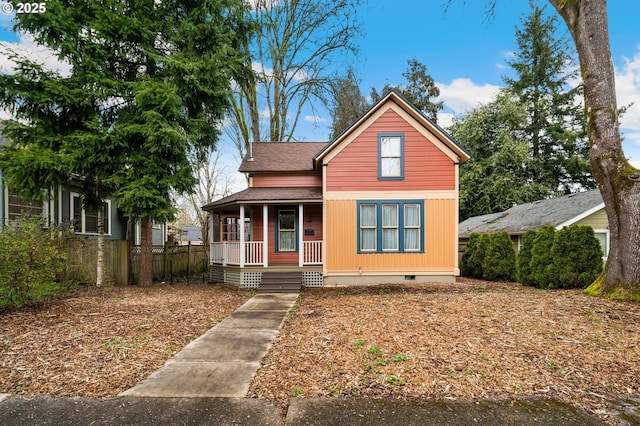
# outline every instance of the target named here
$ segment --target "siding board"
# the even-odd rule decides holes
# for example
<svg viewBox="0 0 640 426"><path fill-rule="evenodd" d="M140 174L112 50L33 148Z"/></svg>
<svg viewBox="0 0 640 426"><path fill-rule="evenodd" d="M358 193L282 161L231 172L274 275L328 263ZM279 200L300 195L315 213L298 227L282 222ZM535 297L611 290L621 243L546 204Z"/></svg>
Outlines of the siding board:
<svg viewBox="0 0 640 426"><path fill-rule="evenodd" d="M360 267L364 273L371 272L396 272L400 274L439 271L453 271L455 267L455 248L457 244L455 237L455 211L457 207L455 199L434 199L425 201L425 253L381 253L357 254L357 200L327 200L327 222L333 225L327 229L327 234L325 240L327 257L326 266L328 272L344 272L357 273ZM371 198L376 198L374 193Z"/></svg>
<svg viewBox="0 0 640 426"><path fill-rule="evenodd" d="M377 121L372 124L330 161L326 170L327 191L364 190L450 190L455 189L455 167L453 163L435 144L425 137L394 111L389 109ZM403 180L378 180L378 134L385 132L404 132L404 164L405 176Z"/></svg>
<svg viewBox="0 0 640 426"><path fill-rule="evenodd" d="M265 175L255 174L252 178L252 187L322 187L322 179L320 175Z"/></svg>

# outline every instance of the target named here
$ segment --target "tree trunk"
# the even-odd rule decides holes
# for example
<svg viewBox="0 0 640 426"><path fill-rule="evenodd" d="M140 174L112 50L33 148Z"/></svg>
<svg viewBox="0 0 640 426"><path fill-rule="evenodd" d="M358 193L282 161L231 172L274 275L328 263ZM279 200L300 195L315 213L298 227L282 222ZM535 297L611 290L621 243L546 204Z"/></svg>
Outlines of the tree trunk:
<svg viewBox="0 0 640 426"><path fill-rule="evenodd" d="M99 208L97 212L97 221L98 223L97 228L98 232L97 247L97 260L96 283L96 287L102 287L104 284L105 271L104 270L104 254L105 240L104 217L104 208Z"/></svg>
<svg viewBox="0 0 640 426"><path fill-rule="evenodd" d="M640 171L630 165L624 155L619 131L618 114L615 92L615 78L609 42L606 0L577 0L571 1L549 0L567 24L577 47L584 86L591 166L603 198L609 223L610 237L610 250L605 268L601 276L587 289L587 293L615 298L640 300L640 209Z"/></svg>
<svg viewBox="0 0 640 426"><path fill-rule="evenodd" d="M141 220L141 246L138 282L139 286L151 286L153 277L152 272L152 230L153 232L152 223L152 219L149 217L143 217Z"/></svg>

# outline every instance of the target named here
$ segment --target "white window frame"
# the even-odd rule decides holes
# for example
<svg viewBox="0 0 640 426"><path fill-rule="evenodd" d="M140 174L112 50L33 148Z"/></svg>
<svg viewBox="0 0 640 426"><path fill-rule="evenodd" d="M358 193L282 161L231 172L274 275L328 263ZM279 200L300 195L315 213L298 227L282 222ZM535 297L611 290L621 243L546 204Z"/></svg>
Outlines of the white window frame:
<svg viewBox="0 0 640 426"><path fill-rule="evenodd" d="M80 230L76 229L74 223L74 233L78 234L87 235L98 235L98 232L86 232L86 213L84 207L81 207L80 216ZM107 200L105 201L107 216L105 217L107 224L105 231L105 236L111 236L112 219L110 214L111 210L111 200ZM81 197L79 193L70 192L70 214L69 218L72 223L76 215L75 207L74 205L74 201L77 197L81 202Z"/></svg>

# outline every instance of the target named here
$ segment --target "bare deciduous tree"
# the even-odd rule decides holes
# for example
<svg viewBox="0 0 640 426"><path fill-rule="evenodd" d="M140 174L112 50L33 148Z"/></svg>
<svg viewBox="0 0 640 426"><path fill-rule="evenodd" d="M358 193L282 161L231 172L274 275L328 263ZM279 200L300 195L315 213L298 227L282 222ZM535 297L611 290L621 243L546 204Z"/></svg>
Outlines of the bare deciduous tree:
<svg viewBox="0 0 640 426"><path fill-rule="evenodd" d="M355 17L357 8L362 0L290 0L286 1L256 0L251 3L258 28L255 38L244 45L254 70L254 78L236 86L231 101L232 105L228 133L235 142L241 157L245 154L251 141L288 141L295 140L295 132L305 106L314 112L319 105L326 106L331 93L335 62L345 55L357 51L355 41L360 27Z"/></svg>

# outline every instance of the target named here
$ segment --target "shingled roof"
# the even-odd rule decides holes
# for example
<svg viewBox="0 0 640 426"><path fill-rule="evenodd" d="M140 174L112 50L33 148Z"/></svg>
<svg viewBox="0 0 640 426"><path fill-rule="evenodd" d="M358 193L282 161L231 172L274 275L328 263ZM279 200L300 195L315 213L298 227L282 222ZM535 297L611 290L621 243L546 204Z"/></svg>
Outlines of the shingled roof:
<svg viewBox="0 0 640 426"><path fill-rule="evenodd" d="M262 202L266 201L277 202L318 201L322 200L322 187L251 187L219 200L208 204L202 207L203 210L210 210L214 208L224 207L241 203L246 204L253 202Z"/></svg>
<svg viewBox="0 0 640 426"><path fill-rule="evenodd" d="M506 232L512 235L520 235L529 230L537 230L544 225L550 225L556 227L577 221L585 213L594 212L604 207L603 201L600 192L596 189L555 198L547 199L525 204L517 205L503 212L473 217L467 219L459 224L459 238L468 238L472 232L485 233Z"/></svg>
<svg viewBox="0 0 640 426"><path fill-rule="evenodd" d="M326 146L328 142L253 142L250 150L245 157L242 162L239 169L240 172L301 172L314 170L314 156Z"/></svg>

